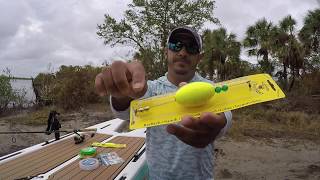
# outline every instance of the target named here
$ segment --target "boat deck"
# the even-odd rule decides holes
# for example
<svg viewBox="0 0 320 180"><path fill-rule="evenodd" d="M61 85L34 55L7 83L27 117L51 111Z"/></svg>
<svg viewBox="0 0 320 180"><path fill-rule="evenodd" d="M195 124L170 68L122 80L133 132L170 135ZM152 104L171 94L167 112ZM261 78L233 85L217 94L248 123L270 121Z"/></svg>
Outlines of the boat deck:
<svg viewBox="0 0 320 180"><path fill-rule="evenodd" d="M31 176L36 176L47 172L74 157L78 155L80 149L88 146L96 141L100 142L112 136L103 134L96 134L93 138L89 138L81 144L75 144L72 138L63 139L57 143L49 144L42 148L38 150L29 153L7 162L0 164L0 179L16 179Z"/></svg>
<svg viewBox="0 0 320 180"><path fill-rule="evenodd" d="M62 169L53 174L49 176L49 179L58 179L56 180L65 179L76 179L74 180L83 179L104 179L102 180L109 179L114 179L119 173L129 162L144 144L144 138L134 137L129 137L119 136L107 142L126 144L126 148L102 148L98 147L97 150L98 153L115 152L126 162L122 162L124 163L109 166L105 166L101 165L96 169L92 171L84 171L79 168L79 160L75 161Z"/></svg>
<svg viewBox="0 0 320 180"><path fill-rule="evenodd" d="M41 143L8 155L0 157L0 180L13 179L98 179L135 179L136 175L145 175L145 144L145 130L132 131L124 133L119 133L115 130L119 128L124 121L119 119L114 119L89 127L90 128L97 128L97 133L92 137L86 137L84 142L79 144L75 144L73 139L74 135L70 134L57 141L52 141L48 144ZM109 166L100 165L97 169L90 171L81 170L79 166L80 157L78 154L81 148L90 146L94 142L109 142L122 144L126 144L126 148L108 148L96 147L98 153L116 152L125 162Z"/></svg>

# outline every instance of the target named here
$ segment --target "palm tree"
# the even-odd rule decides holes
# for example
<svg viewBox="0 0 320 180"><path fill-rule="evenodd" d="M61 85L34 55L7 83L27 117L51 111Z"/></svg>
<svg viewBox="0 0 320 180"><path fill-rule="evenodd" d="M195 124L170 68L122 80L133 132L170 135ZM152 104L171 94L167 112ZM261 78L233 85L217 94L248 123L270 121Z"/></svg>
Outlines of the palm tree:
<svg viewBox="0 0 320 180"><path fill-rule="evenodd" d="M307 59L309 62L309 66L313 69L319 68L320 66L320 15L320 9L317 9L313 11L309 11L307 15L304 20L304 25L302 29L300 30L299 34L299 38L300 40L303 44L305 51Z"/></svg>
<svg viewBox="0 0 320 180"><path fill-rule="evenodd" d="M213 80L213 76L216 69L218 70L218 77L220 80L224 80L228 78L227 75L226 63L231 62L238 62L239 60L241 43L236 41L236 35L232 33L228 34L226 28L220 28L212 31L208 30L205 31L203 36L204 42L204 52L205 50L204 60L202 66L208 73L209 78ZM229 78L232 74L228 74Z"/></svg>
<svg viewBox="0 0 320 180"><path fill-rule="evenodd" d="M274 55L279 61L282 65L283 66L283 70L281 73L277 72L281 75L280 78L283 79L284 85L286 89L287 87L288 68L290 68L290 72L292 76L292 81L290 86L290 90L293 86L293 82L294 84L295 77L299 75L299 70L304 67L303 66L303 55L304 53L301 47L301 45L297 38L295 34L295 29L296 21L289 15L288 15L280 21L278 26L274 28L276 29L276 31L274 48L273 49Z"/></svg>
<svg viewBox="0 0 320 180"><path fill-rule="evenodd" d="M266 22L268 21L264 18L262 19L257 21L253 26L249 26L246 32L246 37L243 42L243 46L246 48L249 48L248 53L249 56L257 56L258 62L263 72L266 72L270 74L274 71L274 67L272 63L269 59L269 55L271 54L274 42L275 28L271 22ZM262 55L262 60L258 58Z"/></svg>

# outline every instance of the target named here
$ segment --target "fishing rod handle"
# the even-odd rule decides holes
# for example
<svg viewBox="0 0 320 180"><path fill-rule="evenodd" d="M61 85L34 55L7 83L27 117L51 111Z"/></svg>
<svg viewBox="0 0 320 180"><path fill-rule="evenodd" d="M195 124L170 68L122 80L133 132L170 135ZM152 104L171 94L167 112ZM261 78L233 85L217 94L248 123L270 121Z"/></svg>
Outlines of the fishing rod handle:
<svg viewBox="0 0 320 180"><path fill-rule="evenodd" d="M96 132L97 130L97 128L90 128L88 129L82 129L76 130L79 132Z"/></svg>

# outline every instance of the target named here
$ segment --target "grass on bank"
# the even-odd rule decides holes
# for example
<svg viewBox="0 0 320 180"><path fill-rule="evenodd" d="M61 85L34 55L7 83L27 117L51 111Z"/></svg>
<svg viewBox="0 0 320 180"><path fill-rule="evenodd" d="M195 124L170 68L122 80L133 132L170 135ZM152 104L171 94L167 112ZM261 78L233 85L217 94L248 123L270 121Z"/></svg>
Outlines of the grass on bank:
<svg viewBox="0 0 320 180"><path fill-rule="evenodd" d="M58 107L54 106L47 106L39 108L32 108L21 110L17 110L13 112L11 112L8 116L0 118L0 120L3 120L13 124L18 124L16 123L27 125L31 125L35 126L40 125L46 125L47 123L48 116L51 110L55 110L61 114L59 118L60 121L67 121L71 119L74 119L76 115L71 115L77 113L81 116L89 116L91 113L96 112L100 112L104 113L105 112L110 114L110 116L105 117L107 118L111 118L111 113L109 113L109 107L104 103L101 103L97 104L90 104L85 107L76 110L72 110L66 111Z"/></svg>
<svg viewBox="0 0 320 180"><path fill-rule="evenodd" d="M230 136L234 138L240 138L246 136L260 138L296 138L301 139L320 140L320 118L319 114L315 113L309 113L301 111L283 111L271 108L267 108L260 105L257 105L233 111L233 124L231 129L228 134Z"/></svg>
<svg viewBox="0 0 320 180"><path fill-rule="evenodd" d="M48 116L50 111L57 108L50 106L46 106L48 107L43 107L39 109L30 109L18 110L12 113L8 116L1 118L3 120L13 124L20 124L37 126L38 125L46 125L47 123Z"/></svg>

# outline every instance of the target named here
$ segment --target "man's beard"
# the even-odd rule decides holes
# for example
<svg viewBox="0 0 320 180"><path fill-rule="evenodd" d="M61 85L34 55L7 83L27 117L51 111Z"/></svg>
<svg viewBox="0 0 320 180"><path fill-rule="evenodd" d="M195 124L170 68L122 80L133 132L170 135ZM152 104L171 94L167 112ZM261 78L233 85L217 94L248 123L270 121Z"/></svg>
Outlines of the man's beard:
<svg viewBox="0 0 320 180"><path fill-rule="evenodd" d="M175 66L174 70L177 75L184 75L188 73L189 69L186 64L175 64Z"/></svg>
<svg viewBox="0 0 320 180"><path fill-rule="evenodd" d="M187 60L176 60L175 62L174 60L174 64L176 64L177 68L174 69L175 73L178 75L184 75L188 74L190 70L189 67L186 66L190 66L191 62ZM179 63L179 64L177 64L176 63ZM182 63L181 65L180 63Z"/></svg>
<svg viewBox="0 0 320 180"><path fill-rule="evenodd" d="M178 69L174 70L176 74L180 75L184 75L188 74L189 71L187 70L176 70Z"/></svg>

